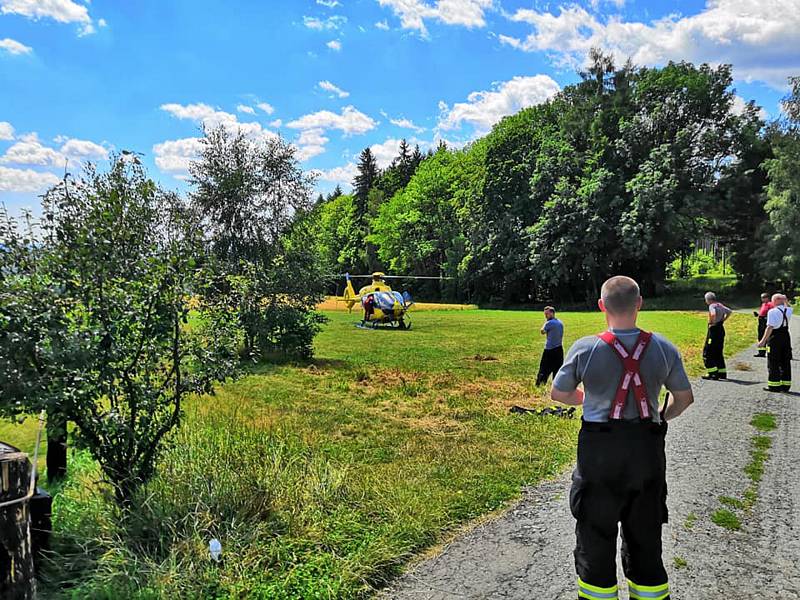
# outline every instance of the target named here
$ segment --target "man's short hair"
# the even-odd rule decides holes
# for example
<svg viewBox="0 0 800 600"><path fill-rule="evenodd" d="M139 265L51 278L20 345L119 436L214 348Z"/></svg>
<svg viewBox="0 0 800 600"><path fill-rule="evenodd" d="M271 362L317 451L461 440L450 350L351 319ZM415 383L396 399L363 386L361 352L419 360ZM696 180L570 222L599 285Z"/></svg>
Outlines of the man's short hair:
<svg viewBox="0 0 800 600"><path fill-rule="evenodd" d="M543 311L547 312L548 311L555 313L556 311L554 307L550 306L545 306L543 310Z"/></svg>
<svg viewBox="0 0 800 600"><path fill-rule="evenodd" d="M770 297L769 293L765 292L764 291L761 295L761 298L764 299L770 299Z"/></svg>
<svg viewBox="0 0 800 600"><path fill-rule="evenodd" d="M711 302L716 300L716 294L710 291L705 293L704 297L707 302Z"/></svg>
<svg viewBox="0 0 800 600"><path fill-rule="evenodd" d="M603 285L601 289L601 298L607 312L614 314L627 314L635 311L640 297L640 289L638 283L630 277L622 276L616 276L607 280Z"/></svg>

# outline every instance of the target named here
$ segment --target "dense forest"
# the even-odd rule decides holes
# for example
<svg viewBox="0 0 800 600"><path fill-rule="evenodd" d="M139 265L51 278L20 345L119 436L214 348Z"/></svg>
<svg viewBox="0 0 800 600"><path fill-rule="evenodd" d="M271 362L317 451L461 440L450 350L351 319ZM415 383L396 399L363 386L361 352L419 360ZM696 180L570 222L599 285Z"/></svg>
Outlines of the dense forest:
<svg viewBox="0 0 800 600"><path fill-rule="evenodd" d="M386 170L379 170L369 148L362 152L350 195L338 188L326 197L320 196L309 218L317 253L330 273L385 271L397 274L447 277L440 284L417 287L425 296L503 304L524 304L553 298L579 300L595 296L605 277L622 272L640 280L647 294L661 293L672 262L691 253L697 239L711 239L728 250L732 267L744 283L773 282L790 285L800 279L800 244L796 235L800 213L800 78L792 78L781 117L767 123L754 103L737 106L730 65L715 67L680 62L660 68L617 67L611 58L595 50L588 70L551 100L502 119L486 136L458 150L442 144L425 154L403 142L397 157Z"/></svg>

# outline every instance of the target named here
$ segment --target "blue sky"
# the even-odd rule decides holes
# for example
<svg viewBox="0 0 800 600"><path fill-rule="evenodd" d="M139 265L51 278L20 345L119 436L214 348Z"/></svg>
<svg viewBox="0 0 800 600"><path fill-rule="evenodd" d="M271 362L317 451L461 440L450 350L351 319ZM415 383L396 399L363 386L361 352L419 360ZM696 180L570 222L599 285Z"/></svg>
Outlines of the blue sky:
<svg viewBox="0 0 800 600"><path fill-rule="evenodd" d="M725 0L661 2L634 0L583 0L574 4L525 0L136 0L0 0L0 200L14 213L38 206L38 197L67 167L74 170L83 160L104 161L110 151L126 149L142 152L152 176L170 188L185 190L186 165L196 151L201 126L219 124L242 129L256 140L280 135L297 145L303 167L318 172L320 191L341 184L348 189L358 151L371 145L382 164L388 164L403 136L426 147L442 139L458 146L482 134L503 116L542 101L572 82L590 47L599 46L643 65L659 65L671 60L733 64L738 96L761 104L768 115L777 117L787 75L800 74L800 0Z"/></svg>

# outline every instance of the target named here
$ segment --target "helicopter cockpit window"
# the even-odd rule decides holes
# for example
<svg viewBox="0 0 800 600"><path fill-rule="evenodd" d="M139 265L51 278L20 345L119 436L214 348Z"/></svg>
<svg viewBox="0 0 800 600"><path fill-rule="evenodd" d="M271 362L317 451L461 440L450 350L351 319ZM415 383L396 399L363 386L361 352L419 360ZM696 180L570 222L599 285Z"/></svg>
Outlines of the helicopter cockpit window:
<svg viewBox="0 0 800 600"><path fill-rule="evenodd" d="M375 300L375 305L383 311L388 311L393 309L395 301L393 294L389 292L377 292L374 294Z"/></svg>

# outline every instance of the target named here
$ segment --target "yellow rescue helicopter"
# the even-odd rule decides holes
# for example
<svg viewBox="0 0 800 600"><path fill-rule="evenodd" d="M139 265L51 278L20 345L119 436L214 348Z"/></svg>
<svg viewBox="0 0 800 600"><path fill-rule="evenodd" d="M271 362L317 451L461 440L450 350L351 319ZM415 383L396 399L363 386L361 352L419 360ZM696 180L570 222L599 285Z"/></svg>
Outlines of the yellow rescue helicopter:
<svg viewBox="0 0 800 600"><path fill-rule="evenodd" d="M412 327L407 312L413 304L413 299L407 291L402 293L393 290L384 280L406 278L388 276L381 272L376 272L369 275L355 275L345 274L346 284L343 296L340 300L346 304L351 312L356 303L360 303L364 313L361 321L356 327L376 329L383 327L408 330ZM371 283L364 286L356 293L352 282L352 278L371 278ZM439 279L431 277L426 279Z"/></svg>

